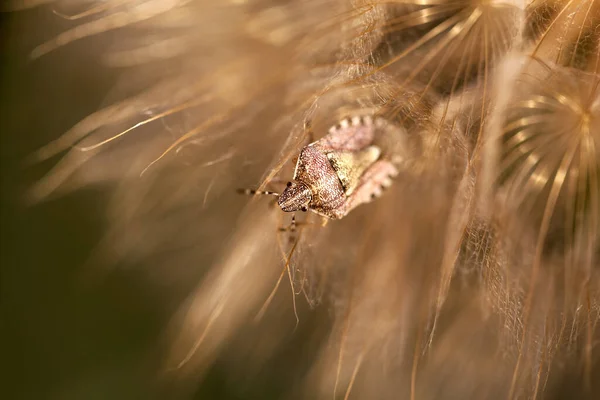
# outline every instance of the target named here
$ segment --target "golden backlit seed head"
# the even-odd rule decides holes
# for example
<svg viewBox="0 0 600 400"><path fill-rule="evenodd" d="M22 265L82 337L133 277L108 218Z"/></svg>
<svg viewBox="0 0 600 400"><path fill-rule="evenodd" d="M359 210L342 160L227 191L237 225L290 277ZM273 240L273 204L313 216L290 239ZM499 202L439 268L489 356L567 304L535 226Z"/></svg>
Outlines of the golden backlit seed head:
<svg viewBox="0 0 600 400"><path fill-rule="evenodd" d="M67 51L75 42L112 40L102 60L124 74L113 101L91 114L31 157L38 162L66 152L51 172L30 191L30 199L40 202L56 191L110 182L109 226L102 250L119 262L144 265L162 286L169 281L178 300L184 287L190 295L173 322L167 346L169 372L193 382L217 364L233 377L252 382L263 370L283 379L274 387L280 397L332 398L479 399L543 398L575 370L589 376L597 359L600 256L600 40L598 0L396 0L257 0L15 0L10 3L31 6L51 3L57 18L69 20L65 31L34 48L31 55L38 62L60 47ZM355 193L367 168L382 158L391 165L368 192L376 197L385 186L387 194L332 221L310 212L301 214L291 240L283 240L290 216L281 212L312 209L316 188L294 175L294 165L309 138L306 127L311 123L317 142L331 132L367 121L385 132L377 143L347 151L330 151L320 160L334 172L327 175L338 199ZM233 188L258 187L243 193L276 195L281 211L267 201L237 197ZM290 371L280 367L281 353L289 358ZM287 351L288 339L303 357ZM321 211L338 209L323 200ZM283 181L292 180L286 188L272 187Z"/></svg>

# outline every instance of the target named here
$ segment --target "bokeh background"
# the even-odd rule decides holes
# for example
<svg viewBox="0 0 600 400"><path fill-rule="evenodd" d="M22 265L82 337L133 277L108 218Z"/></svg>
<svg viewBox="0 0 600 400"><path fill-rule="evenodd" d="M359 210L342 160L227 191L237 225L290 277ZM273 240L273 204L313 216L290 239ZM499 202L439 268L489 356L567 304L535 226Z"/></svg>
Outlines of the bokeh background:
<svg viewBox="0 0 600 400"><path fill-rule="evenodd" d="M79 119L98 108L114 80L110 70L98 68L96 57L86 44L81 43L37 61L30 61L28 54L36 44L64 28L63 21L45 10L36 9L19 13L1 13L2 69L1 86L2 237L1 241L2 297L3 398L20 399L108 399L154 398L152 380L144 360L157 333L167 307L142 288L135 277L117 272L101 283L84 284L83 266L100 238L103 216L101 210L106 199L102 191L84 190L34 206L25 203L25 189L45 173L54 160L44 165L26 165L25 158L34 150L65 130Z"/></svg>
<svg viewBox="0 0 600 400"><path fill-rule="evenodd" d="M109 41L92 37L57 50L35 61L28 58L32 49L72 25L43 9L34 9L15 13L0 13L0 140L2 204L0 229L1 299L2 386L0 396L7 399L168 399L178 398L217 399L276 399L288 396L316 352L313 344L322 338L329 310L319 309L306 313L298 330L283 345L263 368L246 381L228 371L229 363L215 362L199 386L182 385L160 374L160 349L165 327L195 282L166 294L140 273L139 265L119 265L108 273L89 276L90 260L103 236L106 223L105 209L109 201L107 192L98 187L87 188L33 205L26 203L25 191L48 172L57 159L34 165L25 163L28 155L66 131L83 118L101 107L118 79L119 70L100 67L102 49ZM558 377L558 385L545 395L550 399L596 398L594 393L584 393L580 371ZM600 380L600 366L594 365L593 380Z"/></svg>
<svg viewBox="0 0 600 400"><path fill-rule="evenodd" d="M63 400L98 399L279 399L298 379L299 366L306 363L311 347L304 339L315 332L313 320L328 310L308 314L302 327L263 371L253 374L252 380L233 379L226 366L216 362L198 387L164 378L158 349L163 345L165 327L196 282L167 291L167 295L135 265L111 265L107 274L102 258L91 266L90 260L103 236L106 222L105 212L109 194L101 188L85 188L35 204L28 204L26 191L50 170L57 158L38 164L27 163L27 158L36 150L62 134L77 122L102 106L112 87L116 86L119 70L100 67L100 55L107 41L90 38L59 50L32 62L29 55L33 48L72 25L45 9L34 9L13 13L0 13L1 71L0 91L1 185L2 189L0 263L2 386L0 397L7 399L59 399ZM102 270L99 275L88 272Z"/></svg>

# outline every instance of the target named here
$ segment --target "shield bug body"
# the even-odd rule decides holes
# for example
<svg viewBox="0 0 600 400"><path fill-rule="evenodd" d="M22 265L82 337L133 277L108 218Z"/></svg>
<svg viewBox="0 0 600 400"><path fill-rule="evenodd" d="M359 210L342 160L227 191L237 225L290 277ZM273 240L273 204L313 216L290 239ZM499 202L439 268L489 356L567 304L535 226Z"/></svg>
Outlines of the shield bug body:
<svg viewBox="0 0 600 400"><path fill-rule="evenodd" d="M304 211L311 210L320 215L333 219L341 219L358 205L369 202L373 199L380 196L383 190L392 184L392 178L398 174L398 170L391 159L384 159L382 149L378 141L379 137L390 134L389 124L383 118L363 117L356 116L342 121L330 129L328 134L316 141L309 144L302 149L298 157L293 178L281 194L249 190L243 191L249 194L260 193L278 196L278 204L284 212ZM401 136L395 139L402 142Z"/></svg>

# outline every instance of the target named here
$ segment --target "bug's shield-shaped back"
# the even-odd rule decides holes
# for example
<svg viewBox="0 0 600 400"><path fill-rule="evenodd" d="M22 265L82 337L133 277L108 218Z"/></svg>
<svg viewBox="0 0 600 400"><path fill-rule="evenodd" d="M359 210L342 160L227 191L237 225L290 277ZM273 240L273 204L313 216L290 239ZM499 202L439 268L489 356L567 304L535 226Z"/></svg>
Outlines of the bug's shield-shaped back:
<svg viewBox="0 0 600 400"><path fill-rule="evenodd" d="M327 157L340 180L346 195L349 196L357 187L361 177L367 169L379 159L381 152L377 146L370 146L364 149L353 151L332 151L327 153Z"/></svg>

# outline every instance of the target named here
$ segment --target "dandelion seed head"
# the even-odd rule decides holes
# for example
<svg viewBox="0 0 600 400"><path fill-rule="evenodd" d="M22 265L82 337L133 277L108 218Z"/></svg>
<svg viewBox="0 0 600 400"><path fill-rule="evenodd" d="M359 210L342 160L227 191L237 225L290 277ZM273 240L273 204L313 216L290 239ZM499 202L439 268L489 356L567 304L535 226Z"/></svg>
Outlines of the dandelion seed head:
<svg viewBox="0 0 600 400"><path fill-rule="evenodd" d="M510 193L510 198L516 201L515 206L540 223L553 184L560 184L561 188L553 212L549 236L557 243L575 240L570 230L593 229L589 233L595 236L595 228L582 228L582 224L595 224L598 205L598 155L596 150L600 139L598 135L600 115L593 104L600 95L595 76L574 70L557 68L547 70L539 67L525 72L519 80L522 85L513 105L508 109L504 129L501 175Z"/></svg>
<svg viewBox="0 0 600 400"><path fill-rule="evenodd" d="M295 387L281 390L287 395L311 398L511 398L540 395L551 375L578 357L590 365L598 311L599 199L600 96L598 78L597 2L447 1L301 1L111 0L101 1L52 1L58 18L70 19L70 28L32 50L35 59L93 36L111 43L102 61L123 74L108 103L32 156L33 162L60 156L55 168L32 189L29 197L38 202L58 192L102 184L111 195L101 253L109 262L141 265L154 286L185 298L166 335L166 372L195 384L219 362L239 381L248 382L265 370L295 376ZM295 237L279 233L291 219L259 195L250 200L236 195L235 187L283 192L275 187L292 179L295 158L307 142L309 125L318 140L342 119L365 115L387 121L389 134L378 143L400 172L384 196L333 222L309 213L299 215ZM288 373L273 362L287 357ZM288 352L290 340L300 348L292 358ZM20 2L29 7L45 1Z"/></svg>

